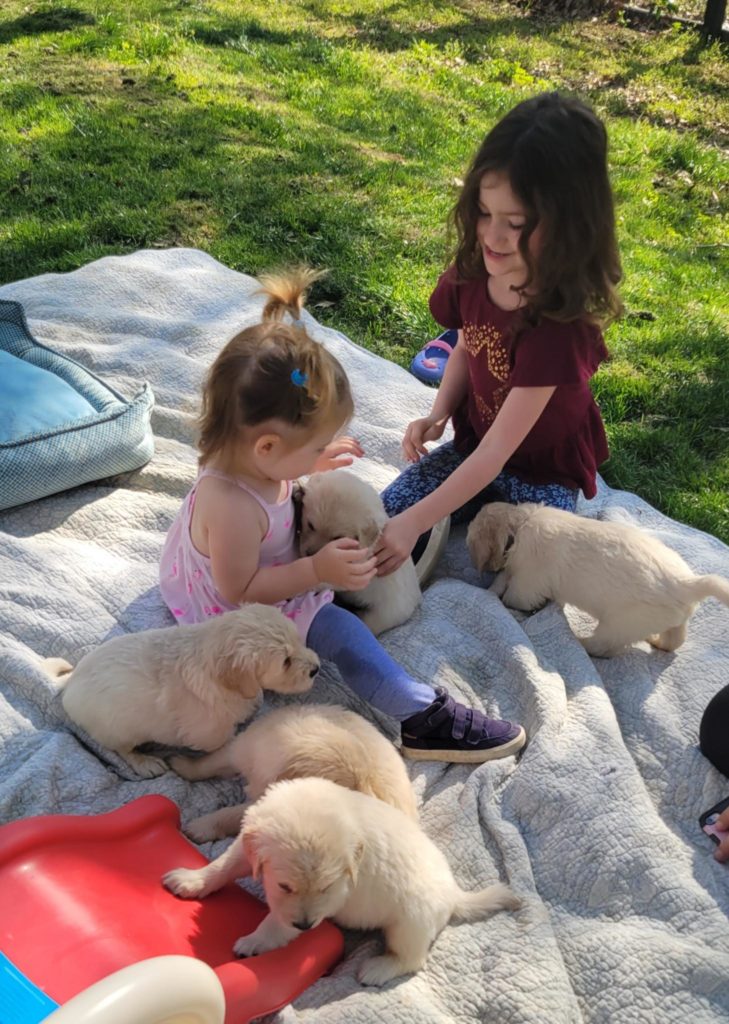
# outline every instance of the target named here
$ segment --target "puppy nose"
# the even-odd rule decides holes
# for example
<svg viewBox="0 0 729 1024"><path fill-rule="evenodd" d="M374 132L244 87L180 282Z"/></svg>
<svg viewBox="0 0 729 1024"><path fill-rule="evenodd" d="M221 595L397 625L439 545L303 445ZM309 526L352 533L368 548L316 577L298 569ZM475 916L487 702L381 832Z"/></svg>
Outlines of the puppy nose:
<svg viewBox="0 0 729 1024"><path fill-rule="evenodd" d="M313 678L318 674L319 668L317 665L316 667L312 668L309 673L310 678Z"/></svg>
<svg viewBox="0 0 729 1024"><path fill-rule="evenodd" d="M299 921L294 921L293 926L298 930L303 931L307 931L312 927L312 923L305 919Z"/></svg>

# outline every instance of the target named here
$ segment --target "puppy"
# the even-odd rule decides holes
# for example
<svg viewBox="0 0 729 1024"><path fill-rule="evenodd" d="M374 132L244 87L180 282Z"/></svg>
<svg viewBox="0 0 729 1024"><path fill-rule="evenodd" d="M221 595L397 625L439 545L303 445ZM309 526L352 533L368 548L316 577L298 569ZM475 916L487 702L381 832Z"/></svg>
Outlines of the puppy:
<svg viewBox="0 0 729 1024"><path fill-rule="evenodd" d="M415 797L402 759L392 744L372 725L359 715L340 707L325 705L309 705L280 708L260 717L220 750L201 758L173 757L169 763L177 773L190 780L241 774L247 779L246 795L249 802L257 800L272 783L280 780L311 776L326 778L347 788L369 794L398 808L415 821L418 815ZM233 835L239 831L245 804L222 809L194 820L185 829L197 843Z"/></svg>
<svg viewBox="0 0 729 1024"><path fill-rule="evenodd" d="M646 640L655 648L674 652L685 640L688 621L700 601L712 596L729 605L729 583L716 575L697 576L678 554L640 529L630 525L590 520L561 510L529 503L518 505L495 503L486 505L470 525L466 539L471 557L478 571L500 571L490 589L510 607L530 612L551 599L561 606L569 604L583 610L598 621L593 634L581 641L590 655L609 658L636 641Z"/></svg>
<svg viewBox="0 0 729 1024"><path fill-rule="evenodd" d="M365 984L378 985L423 967L431 944L449 920L476 920L497 909L516 909L520 901L506 885L497 884L475 893L464 892L456 883L446 859L415 822L399 810L368 795L348 790L326 779L304 778L276 783L245 814L241 833L218 859L200 869L179 868L164 875L163 884L178 896L201 899L234 879L245 876L262 877L269 913L252 934L239 938L233 952L243 956L256 955L288 944L301 933L330 917L346 928L384 929L387 952L364 961L358 979Z"/></svg>
<svg viewBox="0 0 729 1024"><path fill-rule="evenodd" d="M317 655L303 645L292 622L276 607L250 604L198 624L179 625L116 637L83 657L75 669L61 659L48 659L44 664L63 686L62 702L69 717L101 744L119 753L142 777L155 777L168 769L163 759L137 752L133 749L146 741L213 751L230 739L234 726L250 717L259 703L262 688L285 693L301 693L310 689L320 664Z"/></svg>
<svg viewBox="0 0 729 1024"><path fill-rule="evenodd" d="M300 493L301 513L300 551L303 557L313 555L329 542L345 537L356 539L362 547L372 548L389 519L376 489L350 472L337 470L312 475ZM342 603L360 617L375 635L401 624L411 617L422 597L413 560L409 558L397 571L385 577L376 576L362 591L338 593Z"/></svg>

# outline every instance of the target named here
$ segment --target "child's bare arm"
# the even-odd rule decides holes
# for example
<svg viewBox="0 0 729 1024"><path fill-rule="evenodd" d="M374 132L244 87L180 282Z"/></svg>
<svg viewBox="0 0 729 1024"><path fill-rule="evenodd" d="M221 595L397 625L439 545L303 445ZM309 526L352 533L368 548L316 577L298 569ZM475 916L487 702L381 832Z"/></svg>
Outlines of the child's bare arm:
<svg viewBox="0 0 729 1024"><path fill-rule="evenodd" d="M442 435L448 420L466 395L468 384L468 367L466 351L462 341L462 332L459 331L459 343L448 358L443 378L430 414L425 417L412 421L408 425L402 444L403 451L409 462L418 462L421 456L427 454L425 443L429 441L438 440Z"/></svg>
<svg viewBox="0 0 729 1024"><path fill-rule="evenodd" d="M375 560L355 541L344 538L329 544L314 556L302 558L281 566L259 567L261 541L267 525L263 520L262 511L254 500L242 491L209 507L206 522L211 571L217 589L223 598L231 604L254 602L273 604L313 589L324 582L348 590L358 590L366 586L375 574Z"/></svg>
<svg viewBox="0 0 729 1024"><path fill-rule="evenodd" d="M459 508L494 479L537 421L555 390L553 386L512 388L493 424L476 449L443 483L423 499L391 519L384 529L375 553L377 557L379 575L386 575L396 570L410 554L418 537L446 515Z"/></svg>
<svg viewBox="0 0 729 1024"><path fill-rule="evenodd" d="M205 523L212 576L218 591L225 600L232 604L257 601L268 604L273 604L314 588L318 583L311 558L298 560L292 564L259 568L260 548L267 525L263 511L254 499L238 489L235 493L226 494L225 499L207 503Z"/></svg>

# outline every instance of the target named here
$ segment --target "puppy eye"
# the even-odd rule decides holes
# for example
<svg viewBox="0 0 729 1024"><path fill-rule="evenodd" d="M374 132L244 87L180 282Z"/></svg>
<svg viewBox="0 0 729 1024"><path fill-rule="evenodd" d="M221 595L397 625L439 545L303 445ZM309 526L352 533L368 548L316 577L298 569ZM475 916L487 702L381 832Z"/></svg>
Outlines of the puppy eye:
<svg viewBox="0 0 729 1024"><path fill-rule="evenodd" d="M287 894L291 894L293 890L288 884L279 882L279 887L283 892Z"/></svg>
<svg viewBox="0 0 729 1024"><path fill-rule="evenodd" d="M321 894L327 893L326 892L330 889L331 889L333 883L331 883L319 889Z"/></svg>
<svg viewBox="0 0 729 1024"><path fill-rule="evenodd" d="M286 669L290 668L292 663L292 660L290 656L287 656L284 660L283 664Z"/></svg>
<svg viewBox="0 0 729 1024"><path fill-rule="evenodd" d="M307 522L307 528L312 531L315 531L315 528L313 524L309 519Z"/></svg>

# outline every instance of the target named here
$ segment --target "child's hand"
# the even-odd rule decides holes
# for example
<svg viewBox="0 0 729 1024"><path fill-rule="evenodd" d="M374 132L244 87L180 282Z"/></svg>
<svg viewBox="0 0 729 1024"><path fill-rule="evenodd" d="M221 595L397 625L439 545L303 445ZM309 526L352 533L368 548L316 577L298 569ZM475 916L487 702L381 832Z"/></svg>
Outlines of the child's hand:
<svg viewBox="0 0 729 1024"><path fill-rule="evenodd" d="M425 446L425 442L440 439L445 429L447 418L434 420L431 415L412 421L407 428L402 443L402 448L407 460L412 463L419 461L421 456L429 453Z"/></svg>
<svg viewBox="0 0 729 1024"><path fill-rule="evenodd" d="M715 851L714 855L717 860L723 862L729 861L729 837L724 837ZM729 831L729 808L726 808L719 816L716 822L716 826L723 830Z"/></svg>
<svg viewBox="0 0 729 1024"><path fill-rule="evenodd" d="M405 513L401 513L389 520L381 534L375 550L375 556L378 575L385 576L397 570L410 556L419 536L419 531Z"/></svg>
<svg viewBox="0 0 729 1024"><path fill-rule="evenodd" d="M369 584L376 574L376 562L374 557L369 555L368 550L360 547L356 540L349 538L341 538L329 543L311 558L317 578L321 582L343 590L355 591L363 589Z"/></svg>
<svg viewBox="0 0 729 1024"><path fill-rule="evenodd" d="M327 446L317 460L311 472L324 472L352 465L355 458L363 457L364 452L360 444L356 439L349 437L341 437L336 439Z"/></svg>

